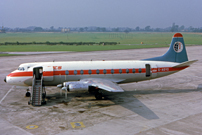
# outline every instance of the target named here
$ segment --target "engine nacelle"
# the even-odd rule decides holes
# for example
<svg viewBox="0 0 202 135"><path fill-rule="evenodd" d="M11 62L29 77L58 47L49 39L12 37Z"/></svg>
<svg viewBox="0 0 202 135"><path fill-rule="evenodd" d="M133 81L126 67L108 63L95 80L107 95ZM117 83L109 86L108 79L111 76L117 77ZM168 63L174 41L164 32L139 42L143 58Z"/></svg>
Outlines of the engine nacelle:
<svg viewBox="0 0 202 135"><path fill-rule="evenodd" d="M63 86L67 88L68 91L74 91L87 90L89 89L89 85L87 83L76 81L78 82L65 82L64 81Z"/></svg>

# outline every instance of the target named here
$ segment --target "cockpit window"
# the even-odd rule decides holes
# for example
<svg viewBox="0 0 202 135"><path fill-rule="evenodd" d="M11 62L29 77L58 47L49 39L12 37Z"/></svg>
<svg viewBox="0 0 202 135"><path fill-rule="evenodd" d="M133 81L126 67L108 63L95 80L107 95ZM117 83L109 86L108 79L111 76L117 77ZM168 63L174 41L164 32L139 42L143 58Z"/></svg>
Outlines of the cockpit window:
<svg viewBox="0 0 202 135"><path fill-rule="evenodd" d="M23 71L25 70L24 67L19 67L18 70Z"/></svg>

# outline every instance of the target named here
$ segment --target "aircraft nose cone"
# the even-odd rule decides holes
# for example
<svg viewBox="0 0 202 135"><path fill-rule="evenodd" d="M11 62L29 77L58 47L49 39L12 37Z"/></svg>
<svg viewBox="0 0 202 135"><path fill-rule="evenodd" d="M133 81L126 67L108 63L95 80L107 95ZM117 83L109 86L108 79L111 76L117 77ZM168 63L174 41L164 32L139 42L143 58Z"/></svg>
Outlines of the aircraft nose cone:
<svg viewBox="0 0 202 135"><path fill-rule="evenodd" d="M6 82L6 76L4 79L4 82Z"/></svg>

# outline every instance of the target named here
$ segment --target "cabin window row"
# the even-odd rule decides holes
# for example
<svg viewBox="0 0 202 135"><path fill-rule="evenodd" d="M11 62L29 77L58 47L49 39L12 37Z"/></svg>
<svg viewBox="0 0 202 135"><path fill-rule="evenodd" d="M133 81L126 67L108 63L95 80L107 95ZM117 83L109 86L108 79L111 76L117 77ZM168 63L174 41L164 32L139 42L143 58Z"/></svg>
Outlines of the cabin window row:
<svg viewBox="0 0 202 135"><path fill-rule="evenodd" d="M68 74L69 76L70 72L74 72L72 74L76 75L79 74L78 72L80 71L80 74L83 75L84 74L84 70L76 70L72 71L73 70L70 71L66 70L65 73L67 76ZM108 73L109 75L109 69L108 71L106 69L102 70L97 69L96 72L96 74L101 74L99 73L107 74L107 71ZM121 75L124 71L125 70L126 73L130 73L130 70L129 69L119 69L118 71ZM85 74L90 74L91 75L92 74L92 70L90 68L89 70L85 70ZM113 74L115 73L114 69L111 69L110 73ZM141 73L142 71L141 67L140 69L139 67L138 72ZM132 72L133 73L137 72L136 71L133 67Z"/></svg>

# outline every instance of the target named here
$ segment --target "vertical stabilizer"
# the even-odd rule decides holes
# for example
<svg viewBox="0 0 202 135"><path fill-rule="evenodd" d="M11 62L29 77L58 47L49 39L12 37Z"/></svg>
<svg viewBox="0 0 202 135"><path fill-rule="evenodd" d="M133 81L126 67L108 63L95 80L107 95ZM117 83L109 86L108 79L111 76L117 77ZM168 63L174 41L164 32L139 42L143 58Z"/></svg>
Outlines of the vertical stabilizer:
<svg viewBox="0 0 202 135"><path fill-rule="evenodd" d="M169 50L163 55L161 56L147 59L143 59L146 60L159 61L163 61L174 62L181 63L187 61L188 61L187 53L186 50L182 34L180 33L175 33L173 37L171 42Z"/></svg>

